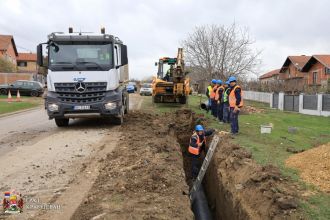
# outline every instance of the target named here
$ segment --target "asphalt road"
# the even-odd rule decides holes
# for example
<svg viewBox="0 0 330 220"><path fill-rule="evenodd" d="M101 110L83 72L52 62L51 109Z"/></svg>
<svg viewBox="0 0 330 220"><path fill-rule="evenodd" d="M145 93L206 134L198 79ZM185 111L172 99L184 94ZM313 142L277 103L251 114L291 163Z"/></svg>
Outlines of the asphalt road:
<svg viewBox="0 0 330 220"><path fill-rule="evenodd" d="M69 219L72 214L92 185L97 176L99 163L116 145L118 139L121 135L118 130L118 126L111 125L108 120L100 119L82 119L70 120L70 127L58 128L53 120L49 120L44 108L40 108L0 118L0 193L14 189L23 194L28 199L33 198L43 204L47 203L59 205L60 210L42 210L39 208L34 208L27 210L20 215L20 219ZM140 108L142 100L138 94L130 94L130 110L133 111ZM68 202L67 197L73 197ZM3 217L0 213L0 220Z"/></svg>

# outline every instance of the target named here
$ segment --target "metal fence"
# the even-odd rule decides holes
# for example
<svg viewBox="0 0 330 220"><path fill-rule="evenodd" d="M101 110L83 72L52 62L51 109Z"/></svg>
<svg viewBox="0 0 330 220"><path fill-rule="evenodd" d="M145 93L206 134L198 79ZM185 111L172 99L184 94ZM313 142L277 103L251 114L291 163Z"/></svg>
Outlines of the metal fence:
<svg viewBox="0 0 330 220"><path fill-rule="evenodd" d="M322 101L322 110L325 111L330 111L330 94L323 94Z"/></svg>
<svg viewBox="0 0 330 220"><path fill-rule="evenodd" d="M273 99L272 108L278 108L279 102L279 94L277 93L273 93Z"/></svg>
<svg viewBox="0 0 330 220"><path fill-rule="evenodd" d="M289 95L284 95L284 110L287 111L294 111L299 112L299 96Z"/></svg>
<svg viewBox="0 0 330 220"><path fill-rule="evenodd" d="M270 107L286 111L293 111L298 112L304 114L322 116L330 116L330 94L325 94L307 95L303 94L297 95L286 95L282 92L278 93L267 93L251 91L244 91L243 95L244 99L257 101L262 102L270 103Z"/></svg>
<svg viewBox="0 0 330 220"><path fill-rule="evenodd" d="M313 110L317 110L318 106L318 99L317 95L303 95L303 109Z"/></svg>

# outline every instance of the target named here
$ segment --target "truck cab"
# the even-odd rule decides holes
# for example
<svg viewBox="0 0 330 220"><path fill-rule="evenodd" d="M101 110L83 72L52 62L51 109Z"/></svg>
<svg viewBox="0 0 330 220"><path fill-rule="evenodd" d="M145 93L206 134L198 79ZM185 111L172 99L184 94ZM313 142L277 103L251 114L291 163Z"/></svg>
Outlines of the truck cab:
<svg viewBox="0 0 330 220"><path fill-rule="evenodd" d="M72 28L69 28L69 33L60 33L56 32L48 35L48 42L37 45L37 61L39 66L47 68L47 82L48 90L45 99L45 105L49 119L55 119L56 125L60 127L69 125L69 118L83 118L104 117L111 118L114 124L122 124L123 120L124 114L128 112L129 104L129 99L124 82L128 80L128 69L127 48L120 39L112 35L106 34L103 28L100 34L91 33L73 32ZM46 56L42 55L46 51Z"/></svg>

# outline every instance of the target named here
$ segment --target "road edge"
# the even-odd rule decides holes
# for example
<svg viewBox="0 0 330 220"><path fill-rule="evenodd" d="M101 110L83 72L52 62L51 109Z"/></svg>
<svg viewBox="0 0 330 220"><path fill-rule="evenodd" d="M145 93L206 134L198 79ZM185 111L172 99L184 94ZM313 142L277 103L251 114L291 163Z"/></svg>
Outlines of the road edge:
<svg viewBox="0 0 330 220"><path fill-rule="evenodd" d="M34 107L21 110L8 113L0 114L0 118L11 116L13 115L22 113L35 110L40 108L40 106L36 106L38 107Z"/></svg>

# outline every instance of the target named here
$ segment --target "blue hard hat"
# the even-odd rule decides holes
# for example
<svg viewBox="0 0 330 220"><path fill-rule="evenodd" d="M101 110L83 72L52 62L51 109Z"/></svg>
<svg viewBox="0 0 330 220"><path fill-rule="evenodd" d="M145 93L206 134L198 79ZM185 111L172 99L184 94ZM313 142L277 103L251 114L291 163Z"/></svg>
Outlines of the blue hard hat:
<svg viewBox="0 0 330 220"><path fill-rule="evenodd" d="M196 125L195 130L198 131L204 131L204 129L202 125Z"/></svg>
<svg viewBox="0 0 330 220"><path fill-rule="evenodd" d="M222 84L222 80L217 80L217 84Z"/></svg>
<svg viewBox="0 0 330 220"><path fill-rule="evenodd" d="M211 83L212 82L214 84L218 83L217 82L217 80L216 79L212 79Z"/></svg>
<svg viewBox="0 0 330 220"><path fill-rule="evenodd" d="M230 77L229 77L228 81L231 82L236 81L236 77L232 76Z"/></svg>

